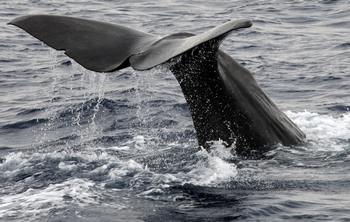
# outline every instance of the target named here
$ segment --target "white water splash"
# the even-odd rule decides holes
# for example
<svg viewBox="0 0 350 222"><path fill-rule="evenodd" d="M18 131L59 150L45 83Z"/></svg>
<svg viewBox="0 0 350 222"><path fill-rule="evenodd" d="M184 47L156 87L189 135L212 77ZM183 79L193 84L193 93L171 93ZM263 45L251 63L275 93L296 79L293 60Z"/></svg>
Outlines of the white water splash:
<svg viewBox="0 0 350 222"><path fill-rule="evenodd" d="M193 155L199 160L187 171L179 169L177 173L157 173L148 168L147 164L139 162L135 159L120 159L116 156L109 153L111 151L130 151L134 149L142 149L147 138L137 135L129 143L119 147L97 148L79 151L44 153L9 153L0 164L1 178L11 178L33 167L33 163L49 159L56 160L51 162L57 163L57 168L63 172L70 172L78 177L79 168L98 162L102 163L91 169L86 175L92 178L96 175L105 177L100 185L109 182L117 184L130 180L131 184L126 184L124 188L131 188L138 184L142 185L146 180L152 186L142 188L142 196L159 195L168 187L175 184L183 184L188 183L200 186L219 186L223 183L228 182L237 176L238 171L235 164L230 161L236 157L219 141L214 143L210 152L203 149ZM95 203L98 198L95 188L96 184L91 179L69 178L64 182L50 185L42 189L29 189L21 193L8 194L0 198L0 217L6 217L20 214L19 209L26 209L26 215L35 215L49 209L44 206L64 207L68 197L68 202L80 205ZM344 149L346 143L340 143L339 140L350 140L350 112L337 117L308 112L295 112L287 111L287 115L306 133L308 141L312 141L310 149L335 151ZM159 150L151 150L143 149L143 152L162 152ZM30 183L32 176L26 179ZM79 161L71 160L78 157Z"/></svg>
<svg viewBox="0 0 350 222"><path fill-rule="evenodd" d="M325 115L320 114L307 111L301 112L297 112L287 111L286 113L301 129L306 135L308 142L314 145L313 148L324 151L340 151L344 150L348 146L343 142L350 140L350 113L345 113L339 116Z"/></svg>
<svg viewBox="0 0 350 222"><path fill-rule="evenodd" d="M113 168L109 173L110 178L115 179L120 179L125 176L132 175L134 175L143 171L147 170L144 166L131 159L124 162L117 168Z"/></svg>
<svg viewBox="0 0 350 222"><path fill-rule="evenodd" d="M0 170L1 174L0 178L2 177L7 178L17 174L18 173L24 168L28 165L28 160L26 160L21 152L17 153L11 153L6 156L5 157L4 161L0 164Z"/></svg>
<svg viewBox="0 0 350 222"><path fill-rule="evenodd" d="M134 142L135 140L135 148L139 149L143 149L145 144L145 137L141 135L138 135L134 137L133 140Z"/></svg>
<svg viewBox="0 0 350 222"><path fill-rule="evenodd" d="M236 165L227 161L229 159L234 158L234 156L230 153L230 149L226 147L219 141L213 144L211 148L212 148L211 152L206 151L208 150L203 149L197 153L200 160L194 167L187 175L189 177L187 182L197 185L203 185L207 186L220 184L226 181L229 181L237 175Z"/></svg>
<svg viewBox="0 0 350 222"><path fill-rule="evenodd" d="M58 184L52 184L44 189L29 189L22 193L5 195L7 196L0 197L0 218L2 218L21 215L22 218L35 216L47 212L54 207L55 208L61 208L68 204L76 204L80 206L84 206L93 203L97 203L98 196L93 192L92 188L95 184L93 182L88 180L74 178Z"/></svg>

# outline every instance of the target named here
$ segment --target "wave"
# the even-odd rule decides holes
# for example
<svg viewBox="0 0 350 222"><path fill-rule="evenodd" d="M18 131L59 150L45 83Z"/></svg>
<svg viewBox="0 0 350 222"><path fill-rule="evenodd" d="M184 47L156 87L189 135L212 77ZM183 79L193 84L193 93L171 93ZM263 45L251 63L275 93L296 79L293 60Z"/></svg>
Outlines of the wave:
<svg viewBox="0 0 350 222"><path fill-rule="evenodd" d="M13 130L20 129L24 129L32 127L41 124L46 123L50 120L49 119L41 118L37 118L35 119L20 121L14 123L6 124L1 127L1 129L6 129L6 130L10 129Z"/></svg>
<svg viewBox="0 0 350 222"><path fill-rule="evenodd" d="M35 114L37 113L45 110L45 108L30 108L28 109L24 109L16 114L18 116L24 115Z"/></svg>

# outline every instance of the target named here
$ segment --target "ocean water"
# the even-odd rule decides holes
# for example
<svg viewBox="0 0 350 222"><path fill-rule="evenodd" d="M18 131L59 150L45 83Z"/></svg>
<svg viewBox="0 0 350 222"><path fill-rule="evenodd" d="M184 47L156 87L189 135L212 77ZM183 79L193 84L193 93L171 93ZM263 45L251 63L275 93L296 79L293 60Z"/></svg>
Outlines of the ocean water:
<svg viewBox="0 0 350 222"><path fill-rule="evenodd" d="M350 4L348 0L251 0L188 1L182 0L142 1L77 0L0 0L0 221L234 221L350 221L350 18ZM53 14L74 16L119 24L162 36L178 32L200 33L231 19L247 18L253 20L253 27L233 33L224 41L221 48L252 72L262 88L275 102L307 134L306 144L293 147L279 146L266 154L266 158L255 160L245 160L235 156L219 144L214 144L213 153L198 149L191 117L180 88L172 74L162 67L142 72L136 72L130 68L107 74L95 73L84 69L60 52L56 52L21 30L6 23L15 18L26 14Z"/></svg>

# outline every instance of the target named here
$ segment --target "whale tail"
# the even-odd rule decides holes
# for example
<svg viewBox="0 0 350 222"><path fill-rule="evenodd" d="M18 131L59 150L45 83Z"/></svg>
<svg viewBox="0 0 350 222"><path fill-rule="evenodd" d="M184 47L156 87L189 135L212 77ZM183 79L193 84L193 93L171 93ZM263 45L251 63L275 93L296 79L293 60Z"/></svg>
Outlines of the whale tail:
<svg viewBox="0 0 350 222"><path fill-rule="evenodd" d="M251 73L218 48L221 42L231 31L249 27L253 24L248 20L229 21L198 35L187 33L181 33L160 37L118 25L70 17L45 15L31 15L18 18L9 23L19 27L48 45L58 50L64 50L66 54L87 69L98 72L109 72L122 69L130 66L137 70L145 70L170 61L177 56L175 63L171 62L169 68L178 80L190 110L196 132L199 146L205 146L211 141L222 140L229 146L235 143L237 152L246 156L271 149L271 145L279 143L290 145L300 143L305 137L304 133L282 112L276 106L259 87Z"/></svg>
<svg viewBox="0 0 350 222"><path fill-rule="evenodd" d="M29 15L21 17L15 19L9 23L22 29L51 47L58 50L64 50L66 55L70 57L87 69L98 72L110 72L122 69L130 66L137 70L145 70L166 62L175 57L203 43L213 39L222 39L229 33L237 29L249 27L253 24L248 20L244 20L230 21L201 34L197 35L181 33L175 34L169 36L161 37L146 33L119 25L83 19L64 16L46 15Z"/></svg>

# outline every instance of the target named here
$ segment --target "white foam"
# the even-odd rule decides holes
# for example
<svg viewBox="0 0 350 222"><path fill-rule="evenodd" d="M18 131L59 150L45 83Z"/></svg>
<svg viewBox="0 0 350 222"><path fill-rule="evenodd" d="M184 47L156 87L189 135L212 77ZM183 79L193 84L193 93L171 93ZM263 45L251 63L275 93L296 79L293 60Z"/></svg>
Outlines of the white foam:
<svg viewBox="0 0 350 222"><path fill-rule="evenodd" d="M74 164L76 163L72 163L60 162L58 166L59 169L68 171L72 171L76 169L77 169L77 165Z"/></svg>
<svg viewBox="0 0 350 222"><path fill-rule="evenodd" d="M178 183L183 184L188 183L196 185L207 186L216 186L222 183L229 181L237 175L236 164L229 162L229 160L236 157L230 152L231 149L223 145L221 140L213 143L210 153L206 149L202 149L194 154L198 159L198 161L192 168L189 172L179 172L175 174L154 174L154 178L153 181L157 184L161 184L162 188L167 188L169 184Z"/></svg>
<svg viewBox="0 0 350 222"><path fill-rule="evenodd" d="M302 131L306 134L307 140L315 145L313 147L319 150L332 151L340 151L344 150L344 143L339 142L339 140L350 140L350 113L346 113L336 117L336 116L315 113L307 111L301 112L297 112L287 111L286 114L300 127Z"/></svg>
<svg viewBox="0 0 350 222"><path fill-rule="evenodd" d="M80 206L83 206L97 202L98 197L94 192L92 188L95 184L93 182L85 179L80 179L74 178L58 184L52 184L44 189L29 189L22 193L9 195L0 197L0 217L9 217L14 216L19 217L29 217L45 213L54 208L59 208L63 207L67 204L76 204Z"/></svg>
<svg viewBox="0 0 350 222"><path fill-rule="evenodd" d="M109 173L109 175L112 179L119 178L129 175L134 175L140 172L146 171L148 169L142 165L131 159L120 164L120 166L116 168L113 168Z"/></svg>
<svg viewBox="0 0 350 222"><path fill-rule="evenodd" d="M141 135L138 135L133 138L133 139L135 142L135 147L138 149L143 149L144 147L145 141L145 137Z"/></svg>
<svg viewBox="0 0 350 222"><path fill-rule="evenodd" d="M111 147L109 147L107 148L111 150L122 151L128 150L131 148L128 146L115 146Z"/></svg>
<svg viewBox="0 0 350 222"><path fill-rule="evenodd" d="M187 175L189 178L188 182L197 185L204 185L208 186L215 185L228 181L235 177L237 174L237 169L235 164L225 161L233 157L231 153L230 154L230 149L219 143L217 143L212 146L213 151L209 152L207 150L203 149L197 153L200 159L194 167Z"/></svg>
<svg viewBox="0 0 350 222"><path fill-rule="evenodd" d="M3 177L11 177L16 174L25 167L28 163L28 162L24 157L23 153L21 152L17 152L19 153L11 153L6 156L5 155L5 159L0 165L0 171Z"/></svg>

